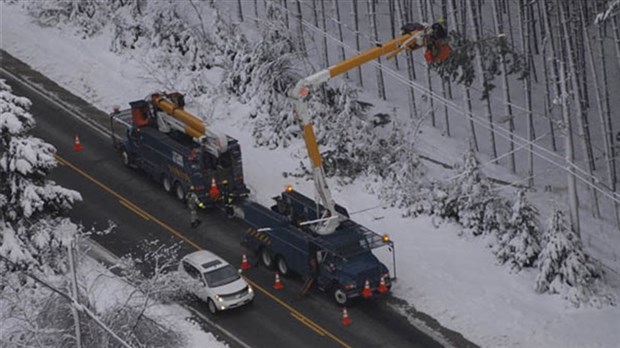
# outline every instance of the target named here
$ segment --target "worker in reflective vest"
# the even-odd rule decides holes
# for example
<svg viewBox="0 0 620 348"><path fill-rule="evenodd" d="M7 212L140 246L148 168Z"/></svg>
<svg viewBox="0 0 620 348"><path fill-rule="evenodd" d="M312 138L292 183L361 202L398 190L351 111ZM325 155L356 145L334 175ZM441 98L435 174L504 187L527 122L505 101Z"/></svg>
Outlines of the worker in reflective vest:
<svg viewBox="0 0 620 348"><path fill-rule="evenodd" d="M201 222L198 218L196 209L199 207L204 208L204 204L199 199L197 194L196 194L194 186L190 186L190 190L186 196L186 200L188 208L190 212L190 216L191 226L193 228L197 227Z"/></svg>

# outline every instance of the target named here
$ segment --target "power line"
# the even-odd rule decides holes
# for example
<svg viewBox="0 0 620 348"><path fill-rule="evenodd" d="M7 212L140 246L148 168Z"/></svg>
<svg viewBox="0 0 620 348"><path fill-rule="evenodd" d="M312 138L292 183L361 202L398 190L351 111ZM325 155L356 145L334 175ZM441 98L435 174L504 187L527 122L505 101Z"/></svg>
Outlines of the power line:
<svg viewBox="0 0 620 348"><path fill-rule="evenodd" d="M127 348L134 348L126 342L116 334L104 323L93 313L86 307L77 302L77 294L75 299L41 279L34 275L24 270L20 270L19 272L34 280L66 300L71 304L71 306L81 312L83 312L89 316L98 325L107 332L113 337L122 345ZM1 259L7 262L17 269L19 269L19 265L7 258L0 254L0 259Z"/></svg>
<svg viewBox="0 0 620 348"><path fill-rule="evenodd" d="M533 154L562 170L566 172L570 170L564 164L556 162L556 160L566 162L561 156L529 140L498 125L491 129L487 120L480 120L478 116L466 111L455 103L422 86L416 82L409 80L396 72L392 69L373 61L369 63L404 84L442 103L449 108L466 116L472 121L483 128L490 131L506 140L510 141L519 140L523 146L531 145ZM587 186L597 191L615 202L620 203L620 195L606 188L601 188L595 184L600 182L599 178L586 172L572 162L566 164L579 173L571 173ZM301 19L302 24L307 28L330 39L333 42L355 53L360 53L358 51L322 29L317 27L305 20ZM271 0L267 0L284 11L289 11ZM514 139L509 138L511 133ZM515 105L515 107L522 108Z"/></svg>

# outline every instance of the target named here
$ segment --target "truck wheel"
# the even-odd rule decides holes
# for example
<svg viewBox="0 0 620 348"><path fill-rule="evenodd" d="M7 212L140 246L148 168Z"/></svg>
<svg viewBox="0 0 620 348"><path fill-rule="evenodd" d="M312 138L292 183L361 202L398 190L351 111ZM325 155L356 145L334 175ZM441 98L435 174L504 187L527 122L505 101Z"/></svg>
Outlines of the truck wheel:
<svg viewBox="0 0 620 348"><path fill-rule="evenodd" d="M284 257L280 256L278 259L277 263L277 267L280 274L280 275L285 276L287 276L289 273L289 269L286 261Z"/></svg>
<svg viewBox="0 0 620 348"><path fill-rule="evenodd" d="M268 269L273 269L273 258L270 252L267 248L262 248L260 252L260 258L262 262L263 265Z"/></svg>
<svg viewBox="0 0 620 348"><path fill-rule="evenodd" d="M217 314L218 310L216 306L214 301L210 298L209 298L207 302L207 306L210 313L214 315Z"/></svg>
<svg viewBox="0 0 620 348"><path fill-rule="evenodd" d="M166 176L164 176L162 180L163 187L166 193L171 193L172 189L172 185L169 178Z"/></svg>
<svg viewBox="0 0 620 348"><path fill-rule="evenodd" d="M180 201L184 201L185 199L185 192L183 187L181 184L177 183L175 186L175 190L176 196Z"/></svg>
<svg viewBox="0 0 620 348"><path fill-rule="evenodd" d="M123 164L127 167L130 167L131 163L129 155L125 149L123 149L121 153L122 159Z"/></svg>
<svg viewBox="0 0 620 348"><path fill-rule="evenodd" d="M336 303L341 306L347 305L348 301L348 297L344 290L343 290L339 287L335 287L332 293L333 298Z"/></svg>

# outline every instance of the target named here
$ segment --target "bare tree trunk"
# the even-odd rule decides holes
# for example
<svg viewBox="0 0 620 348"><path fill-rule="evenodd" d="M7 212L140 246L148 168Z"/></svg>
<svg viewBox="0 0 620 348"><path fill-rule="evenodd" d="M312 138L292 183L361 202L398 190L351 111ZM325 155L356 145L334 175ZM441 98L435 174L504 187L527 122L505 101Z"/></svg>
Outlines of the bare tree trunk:
<svg viewBox="0 0 620 348"><path fill-rule="evenodd" d="M617 14L612 17L612 19L613 33L615 45L616 55L618 66L620 68L620 23L619 15Z"/></svg>
<svg viewBox="0 0 620 348"><path fill-rule="evenodd" d="M487 119L489 127L489 140L491 145L492 155L492 159L497 159L497 148L495 136L494 124L491 107L490 96L487 96L484 102L486 107L485 110L485 118ZM481 91L483 94L488 93L487 90L488 89L486 79L484 73L484 69L482 61L482 53L479 45L476 45L476 49L477 53L475 59L477 67L479 78ZM474 11L474 4L470 1L468 4L468 13L474 37L474 42L478 42L480 39L478 25L480 17L477 17Z"/></svg>
<svg viewBox="0 0 620 348"><path fill-rule="evenodd" d="M352 8L354 23L355 37L356 49L358 53L361 49L360 42L359 17L358 8L358 0L352 0ZM363 87L363 81L362 70L361 66L358 66L357 70L358 80L361 87Z"/></svg>
<svg viewBox="0 0 620 348"><path fill-rule="evenodd" d="M409 105L409 109L412 117L417 117L418 114L417 109L415 92L413 87L409 86L408 91L409 89L408 97ZM413 56L411 52L406 52L407 72L409 81L414 81L416 78ZM399 20L400 18L400 23L399 23L401 27L407 23L406 16L406 11L403 7L404 0L398 0L396 4L398 13L400 13Z"/></svg>
<svg viewBox="0 0 620 348"><path fill-rule="evenodd" d="M242 9L242 5L241 0L238 0L237 3L237 13L239 21L242 22L244 21L243 16Z"/></svg>
<svg viewBox="0 0 620 348"><path fill-rule="evenodd" d="M566 56L568 60L568 68L571 74L570 78L573 91L573 99L575 106L577 123L580 133L579 135L583 142L581 142L584 154L586 157L586 165L591 178L590 180L593 185L589 188L592 196L593 211L593 215L598 218L600 215L597 193L593 186L595 184L592 178L593 174L593 168L589 163L594 160L590 156L589 150L588 145L584 132L586 131L586 119L585 110L583 110L583 104L581 100L579 81L576 72L577 68L575 64L574 53L575 49L573 41L569 35L565 35L566 47L567 47ZM569 16L564 6L560 4L560 15L563 27L565 33L569 32L568 24Z"/></svg>
<svg viewBox="0 0 620 348"><path fill-rule="evenodd" d="M259 22L258 18L259 18L258 4L258 0L254 0L253 5L254 11L255 23L258 27Z"/></svg>
<svg viewBox="0 0 620 348"><path fill-rule="evenodd" d="M429 94L427 95L427 99L429 103L431 119L431 123L434 128L436 126L436 122L434 106L434 98L432 97L433 91L433 86L432 82L430 66L428 64L426 70L427 83L429 91ZM426 0L420 0L419 5L419 9L420 13L424 13L423 20L425 23L428 17L428 14L424 11L426 7Z"/></svg>
<svg viewBox="0 0 620 348"><path fill-rule="evenodd" d="M473 117L470 92L469 87L461 83L464 102L466 108L466 112L464 116L468 118L469 122L469 130L470 142L473 144L475 151L479 151L475 127L475 125L473 121ZM457 6L456 0L451 0L450 4L451 8L449 11L450 22L454 23L455 27L459 26L460 23L457 22ZM466 11L460 11L465 15Z"/></svg>
<svg viewBox="0 0 620 348"><path fill-rule="evenodd" d="M396 36L395 24L397 21L395 17L395 8L396 4L392 1L388 1L389 14L390 20L391 38L395 38ZM398 55L395 55L393 59L397 70L400 70Z"/></svg>
<svg viewBox="0 0 620 348"><path fill-rule="evenodd" d="M525 99L527 119L527 134L529 143L528 146L528 186L532 187L534 183L533 177L534 175L533 152L533 142L535 135L533 124L532 103L531 87L530 68L531 67L529 58L530 54L529 49L529 25L526 17L527 13L525 10L525 0L520 0L519 5L519 12L518 10L521 35L521 47L526 59L526 70L528 73L523 80L524 93Z"/></svg>
<svg viewBox="0 0 620 348"><path fill-rule="evenodd" d="M539 47L539 40L537 35L536 26L536 18L534 15L534 6L537 6L537 13L540 14L540 7L541 3L538 1L534 3L532 2L528 8L530 12L531 23L532 41L531 41L533 49L534 50L530 49L530 53L531 52L533 51L535 55L539 55L540 54Z"/></svg>
<svg viewBox="0 0 620 348"><path fill-rule="evenodd" d="M319 23L318 10L317 5L317 1L320 1L318 0L312 0L313 19L313 23L316 28L320 28Z"/></svg>
<svg viewBox="0 0 620 348"><path fill-rule="evenodd" d="M565 154L565 160L569 170L567 178L568 194L570 213L570 217L571 229L579 236L580 236L579 203L577 195L576 187L575 170L573 148L573 135L571 121L571 117L569 113L567 83L563 65L564 64L560 63L559 74L560 72L560 82L562 106L562 112L564 124Z"/></svg>
<svg viewBox="0 0 620 348"><path fill-rule="evenodd" d="M299 50L304 54L302 55L307 55L305 40L302 12L301 4L301 0L296 0L296 10L297 12L296 16L298 20L298 38L299 36L298 43Z"/></svg>
<svg viewBox="0 0 620 348"><path fill-rule="evenodd" d="M529 36L527 42L529 55L525 57L529 62L529 73L532 78L534 83L538 84L537 69L536 65L534 62L534 51L532 48L536 39L535 32L535 25L534 21L533 12L531 11L532 3L531 1L527 1L523 4L524 8L524 18L526 18L528 28L527 28ZM534 138L536 137L534 133Z"/></svg>
<svg viewBox="0 0 620 348"><path fill-rule="evenodd" d="M442 92L443 96L447 99L452 99L452 95L451 84L449 79L442 79ZM444 134L449 137L451 134L450 130L449 111L447 103L444 103ZM442 16L445 19L447 16L448 11L447 9L448 3L447 5L447 0L442 0L441 6ZM452 23L453 28L456 23Z"/></svg>
<svg viewBox="0 0 620 348"><path fill-rule="evenodd" d="M541 34L543 65L543 72L545 80L545 98L544 117L548 119L551 138L551 146L553 151L557 151L557 146L555 132L555 127L553 117L553 107L551 94L550 79L554 84L557 83L556 71L555 67L555 62L552 62L553 65L550 72L549 66L548 51L549 46L553 50L554 40L554 36L549 24L549 15L547 7L547 3L542 3L538 9L541 23ZM554 75L550 76L552 72Z"/></svg>
<svg viewBox="0 0 620 348"><path fill-rule="evenodd" d="M443 103L444 115L444 133L448 135L449 135L450 132L449 127L449 111L447 103ZM447 99L448 97L447 89L446 84L446 79L441 78L441 84L442 96ZM427 7L428 13L430 18L434 20L435 17L433 8L432 3L429 3Z"/></svg>
<svg viewBox="0 0 620 348"><path fill-rule="evenodd" d="M585 15L582 8L581 17L583 28L583 39L589 56L590 68L595 88L595 93L603 138L605 145L603 149L607 170L610 187L615 191L615 174L614 151L611 136L611 123L607 123L611 120L609 116L609 102L608 93L606 93L606 103L604 104L602 93L598 82L601 81L603 87L606 89L608 85L607 81L606 58L604 53L603 30L600 25L598 29L598 36L600 59L603 74L599 78L594 54L586 26Z"/></svg>
<svg viewBox="0 0 620 348"><path fill-rule="evenodd" d="M322 29L324 31L323 36L323 59L324 67L326 68L330 66L329 62L329 58L327 42L327 33L326 18L324 2L326 0L319 0L320 2L321 9Z"/></svg>
<svg viewBox="0 0 620 348"><path fill-rule="evenodd" d="M375 5L374 0L369 0L367 1L369 17L371 33L372 45L379 45L378 37L378 33L377 29L376 20ZM381 57L378 58L379 67L376 67L377 81L378 94L379 98L385 100L386 98L385 87L382 68Z"/></svg>
<svg viewBox="0 0 620 348"><path fill-rule="evenodd" d="M344 61L346 58L344 46L343 32L342 27L342 22L341 20L339 4L337 0L333 0L333 4L335 12L337 23L339 38L340 43L341 41L340 50L340 61ZM349 77L348 72L344 74L344 77L348 79Z"/></svg>
<svg viewBox="0 0 620 348"><path fill-rule="evenodd" d="M289 22L289 17L288 4L288 0L281 0L284 10L284 16L285 24L287 29L290 29Z"/></svg>
<svg viewBox="0 0 620 348"><path fill-rule="evenodd" d="M510 90L507 73L506 63L503 56L500 56L500 65L503 88L503 94L505 102L505 107L506 117L508 118L509 134L509 167L512 173L516 173L515 151L514 136L514 119ZM492 0L493 13L495 29L498 36L504 34L503 22L501 14L498 10L498 6L497 2L502 0Z"/></svg>

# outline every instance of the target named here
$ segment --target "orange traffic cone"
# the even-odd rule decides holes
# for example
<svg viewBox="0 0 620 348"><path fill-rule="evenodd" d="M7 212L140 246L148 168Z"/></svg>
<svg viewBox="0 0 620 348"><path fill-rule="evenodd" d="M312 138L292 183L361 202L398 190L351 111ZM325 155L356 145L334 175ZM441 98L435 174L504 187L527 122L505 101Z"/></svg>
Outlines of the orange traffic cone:
<svg viewBox="0 0 620 348"><path fill-rule="evenodd" d="M209 193L209 196L211 200L215 201L219 198L220 194L220 192L217 186L216 182L214 178L212 178L211 185Z"/></svg>
<svg viewBox="0 0 620 348"><path fill-rule="evenodd" d="M386 285L384 276L383 275L380 279L380 283L377 289L377 290L379 293L384 294L388 292L389 290Z"/></svg>
<svg viewBox="0 0 620 348"><path fill-rule="evenodd" d="M361 296L364 298L368 298L372 296L372 292L370 288L369 281L370 280L366 279L363 291L361 292Z"/></svg>
<svg viewBox="0 0 620 348"><path fill-rule="evenodd" d="M77 134L75 135L74 144L74 151L81 151L83 148L82 144L80 142L79 135Z"/></svg>
<svg viewBox="0 0 620 348"><path fill-rule="evenodd" d="M341 323L345 326L347 326L351 324L352 322L353 321L349 318L347 308L345 307L343 307L342 317L341 319Z"/></svg>
<svg viewBox="0 0 620 348"><path fill-rule="evenodd" d="M277 271L275 274L275 281L274 286L273 284L274 289L278 290L283 289L283 285L280 279L279 274Z"/></svg>
<svg viewBox="0 0 620 348"><path fill-rule="evenodd" d="M240 267L243 270L248 270L250 268L250 264L247 259L246 254L243 254L242 257L242 261Z"/></svg>

